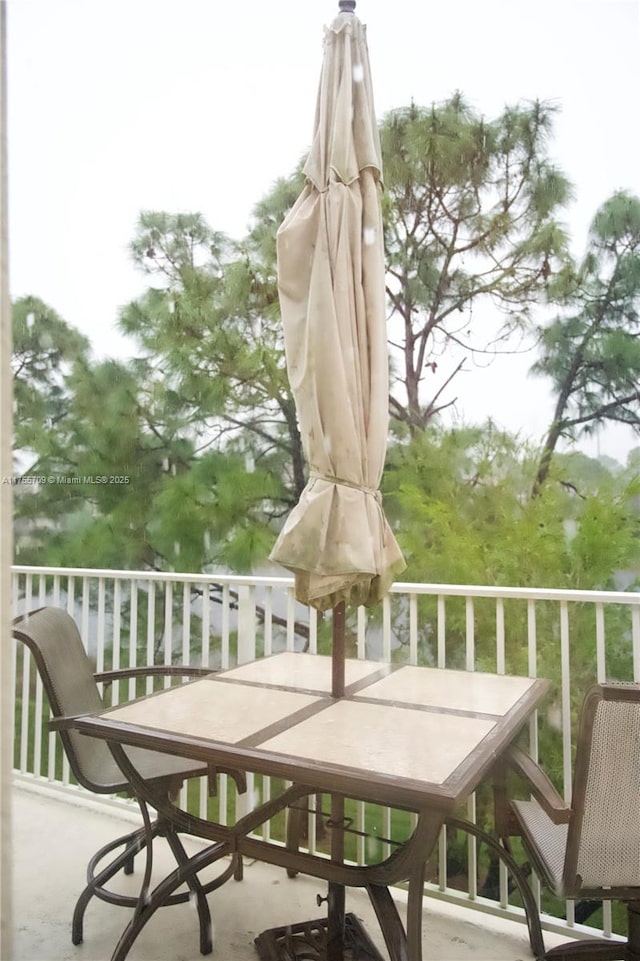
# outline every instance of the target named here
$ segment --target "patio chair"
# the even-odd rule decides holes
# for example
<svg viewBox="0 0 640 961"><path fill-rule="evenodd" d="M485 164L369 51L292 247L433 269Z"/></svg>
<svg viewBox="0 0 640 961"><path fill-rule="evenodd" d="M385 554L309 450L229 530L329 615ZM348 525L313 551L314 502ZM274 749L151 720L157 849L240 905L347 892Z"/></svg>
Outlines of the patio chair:
<svg viewBox="0 0 640 961"><path fill-rule="evenodd" d="M209 669L180 666L155 666L116 670L94 674L75 622L63 609L44 607L14 619L13 635L31 651L53 714L48 726L58 732L72 772L79 784L97 794L133 794L131 787L106 742L80 734L71 727L74 717L105 710L97 683L109 684L120 679L150 675L168 675L176 677L195 677L211 673ZM134 856L145 848L148 837L165 836L179 867L188 859L175 827L160 815L151 823L142 802L141 809L147 825L112 841L94 854L87 866L87 883L76 904L72 924L72 942L77 945L83 941L83 918L87 906L93 896L110 903L136 909L139 899L105 887L118 872L133 873ZM214 773L193 761L143 749L127 748L124 752L140 776L175 799L184 780ZM229 866L216 878L203 885L195 875L188 883L189 890L179 891L166 900L167 905L195 901L200 921L200 948L202 955L212 952L211 919L205 896L233 875L239 880L242 873L241 861L234 855ZM106 866L100 867L105 858L122 849ZM228 771L243 789L242 776Z"/></svg>
<svg viewBox="0 0 640 961"><path fill-rule="evenodd" d="M508 835L521 834L524 847L540 879L560 898L577 899L616 900L626 903L628 920L627 942L605 939L572 941L535 956L550 961L640 961L640 685L607 683L593 687L586 696L582 709L575 762L571 805L566 804L542 769L518 748L511 751L509 762L526 779L534 799L527 801L511 801L510 808L516 823L502 829Z"/></svg>

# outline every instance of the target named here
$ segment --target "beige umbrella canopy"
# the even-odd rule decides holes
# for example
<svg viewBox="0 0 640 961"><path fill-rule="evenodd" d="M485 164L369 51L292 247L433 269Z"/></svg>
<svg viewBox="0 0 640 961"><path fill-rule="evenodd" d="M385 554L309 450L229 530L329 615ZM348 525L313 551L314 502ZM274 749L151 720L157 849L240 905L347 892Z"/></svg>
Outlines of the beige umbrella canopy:
<svg viewBox="0 0 640 961"><path fill-rule="evenodd" d="M325 31L325 46L312 145L305 167L307 184L277 233L278 281L288 371L309 470L309 480L295 508L290 513L270 557L295 573L297 599L324 611L341 603L372 605L379 602L397 574L405 568L404 559L384 515L379 488L384 465L388 427L388 363L385 300L385 277L380 197L382 173L380 145L374 107L365 29L353 12L342 12Z"/></svg>

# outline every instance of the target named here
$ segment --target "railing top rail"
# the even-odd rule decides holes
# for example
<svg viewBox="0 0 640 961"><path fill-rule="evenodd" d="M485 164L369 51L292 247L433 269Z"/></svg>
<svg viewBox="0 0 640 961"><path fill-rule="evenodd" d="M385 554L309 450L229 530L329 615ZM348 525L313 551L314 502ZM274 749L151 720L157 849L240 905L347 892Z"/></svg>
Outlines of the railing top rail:
<svg viewBox="0 0 640 961"><path fill-rule="evenodd" d="M511 599L565 601L597 603L605 603L640 604L640 592L576 590L545 588L526 588L494 586L435 584L404 582L395 582L390 590L394 593L458 596L467 596Z"/></svg>
<svg viewBox="0 0 640 961"><path fill-rule="evenodd" d="M81 568L54 567L19 565L13 565L11 570L15 573L35 574L49 576L62 576L83 577L97 579L116 579L132 581L154 581L161 582L174 581L207 584L214 583L242 586L274 586L293 587L294 581L293 577L279 576L261 576L209 573L192 573Z"/></svg>
<svg viewBox="0 0 640 961"><path fill-rule="evenodd" d="M391 593L400 594L497 598L527 600L541 600L634 605L640 604L640 592L578 590L447 584L408 582L395 582L391 588ZM118 579L132 581L178 582L182 583L207 584L214 583L233 586L266 586L292 588L294 583L293 576L260 576L214 573L191 573L143 571L13 565L12 572L36 575L82 577L98 579Z"/></svg>

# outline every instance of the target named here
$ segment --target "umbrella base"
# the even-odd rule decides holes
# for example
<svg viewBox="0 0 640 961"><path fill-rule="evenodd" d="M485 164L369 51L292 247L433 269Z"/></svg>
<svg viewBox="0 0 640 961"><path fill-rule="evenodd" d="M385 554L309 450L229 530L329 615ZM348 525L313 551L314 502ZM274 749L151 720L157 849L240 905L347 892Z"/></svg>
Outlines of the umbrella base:
<svg viewBox="0 0 640 961"><path fill-rule="evenodd" d="M297 961L301 959L312 961L325 961L328 922L325 917L317 920L278 927L266 931L257 936L254 943L261 961ZM372 942L358 918L352 913L345 914L344 961L384 961L383 957Z"/></svg>

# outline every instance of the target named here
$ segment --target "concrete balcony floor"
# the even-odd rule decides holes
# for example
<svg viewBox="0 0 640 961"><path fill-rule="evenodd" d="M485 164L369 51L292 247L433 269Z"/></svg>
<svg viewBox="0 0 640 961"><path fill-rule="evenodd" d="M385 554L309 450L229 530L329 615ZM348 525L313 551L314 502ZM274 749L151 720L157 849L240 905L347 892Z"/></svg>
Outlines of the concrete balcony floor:
<svg viewBox="0 0 640 961"><path fill-rule="evenodd" d="M69 797L56 790L18 783L13 796L14 961L108 961L131 912L93 899L85 914L84 941L79 947L71 944L70 923L75 902L84 884L86 864L90 856L103 844L128 831L141 822L136 810L122 812L80 797ZM316 893L327 894L324 883L312 878L288 879L283 870L258 863L247 863L242 883L231 880L208 897L214 924L214 961L258 961L253 939L264 929L321 916L323 909L316 907ZM524 925L441 902L427 902L424 914L424 961L524 961L532 958ZM129 954L130 961L197 961L199 957L197 917L193 908L188 903L160 910L144 929ZM364 892L347 891L347 911L353 911L364 923L368 933L387 958L375 917ZM157 875L166 874L175 864L162 841L153 849ZM121 879L118 889L136 894L143 868L139 864L134 875ZM547 948L563 939L547 935Z"/></svg>

